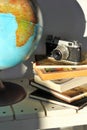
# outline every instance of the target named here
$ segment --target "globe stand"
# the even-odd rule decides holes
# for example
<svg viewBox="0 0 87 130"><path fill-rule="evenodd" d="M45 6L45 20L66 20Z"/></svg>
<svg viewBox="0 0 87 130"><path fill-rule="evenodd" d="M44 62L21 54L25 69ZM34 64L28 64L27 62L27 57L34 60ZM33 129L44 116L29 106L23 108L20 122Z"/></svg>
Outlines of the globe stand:
<svg viewBox="0 0 87 130"><path fill-rule="evenodd" d="M26 93L23 87L17 84L9 82L2 82L0 79L0 106L3 106L12 105L24 99L26 95Z"/></svg>

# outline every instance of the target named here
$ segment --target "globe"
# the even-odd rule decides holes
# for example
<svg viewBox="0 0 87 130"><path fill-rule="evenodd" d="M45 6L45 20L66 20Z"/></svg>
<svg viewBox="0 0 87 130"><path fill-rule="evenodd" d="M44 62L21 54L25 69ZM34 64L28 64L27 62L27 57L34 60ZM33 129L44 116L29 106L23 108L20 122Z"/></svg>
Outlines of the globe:
<svg viewBox="0 0 87 130"><path fill-rule="evenodd" d="M6 69L10 67L13 67L29 58L30 56L34 51L37 47L42 34L43 27L42 22L42 17L40 13L40 10L38 10L38 5L37 5L35 0L0 0L0 70Z"/></svg>
<svg viewBox="0 0 87 130"><path fill-rule="evenodd" d="M31 55L37 47L42 35L43 27L43 21L41 11L36 0L0 0L0 71L4 71L3 70L8 68L13 67L21 63L30 58ZM0 106L12 105L22 100L26 97L26 93L24 88L21 86L17 84L9 82L5 82L0 80Z"/></svg>

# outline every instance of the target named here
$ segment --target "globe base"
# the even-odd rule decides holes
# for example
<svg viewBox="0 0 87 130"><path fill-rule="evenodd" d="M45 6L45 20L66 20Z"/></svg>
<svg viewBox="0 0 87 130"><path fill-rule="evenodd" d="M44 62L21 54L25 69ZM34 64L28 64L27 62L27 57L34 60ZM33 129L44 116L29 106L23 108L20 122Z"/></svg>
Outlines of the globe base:
<svg viewBox="0 0 87 130"><path fill-rule="evenodd" d="M9 82L4 82L2 83L4 87L1 87L0 92L0 106L6 106L15 104L20 101L22 100L26 97L26 93L23 87L17 84Z"/></svg>

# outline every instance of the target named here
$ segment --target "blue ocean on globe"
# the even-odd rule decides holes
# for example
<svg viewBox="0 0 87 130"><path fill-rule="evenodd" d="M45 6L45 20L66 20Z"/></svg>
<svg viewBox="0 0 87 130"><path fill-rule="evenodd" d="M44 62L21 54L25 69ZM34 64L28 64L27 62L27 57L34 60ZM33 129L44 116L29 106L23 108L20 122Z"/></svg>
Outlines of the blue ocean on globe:
<svg viewBox="0 0 87 130"><path fill-rule="evenodd" d="M18 27L18 22L17 24L16 18L13 14L9 13L0 13L0 69L3 69L11 67L16 65L17 64L21 63L24 59L25 61L26 56L28 55L30 50L31 50L33 41L36 35L36 32L37 26L35 27L34 32L34 33L29 39L26 43L26 44L21 47L17 47L16 44L16 31Z"/></svg>

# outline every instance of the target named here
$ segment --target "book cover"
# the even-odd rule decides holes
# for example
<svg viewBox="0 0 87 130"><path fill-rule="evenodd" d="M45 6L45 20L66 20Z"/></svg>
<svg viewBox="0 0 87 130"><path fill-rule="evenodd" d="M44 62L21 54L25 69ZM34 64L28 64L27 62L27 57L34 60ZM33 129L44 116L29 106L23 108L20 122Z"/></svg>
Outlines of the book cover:
<svg viewBox="0 0 87 130"><path fill-rule="evenodd" d="M52 69L53 68L49 69L49 71L45 68L39 68L41 69L37 68L33 68L33 71L37 74L38 74L41 79L44 80L53 80L58 79L71 78L79 77L83 76L87 76L87 69L77 69L69 70L59 71L59 70L54 68Z"/></svg>
<svg viewBox="0 0 87 130"><path fill-rule="evenodd" d="M35 73L34 78L34 80L35 82L45 86L48 88L58 92L63 92L70 89L77 87L75 86L80 86L87 83L87 77L80 77L65 79L67 78L63 79L51 80L41 80L41 78L37 75Z"/></svg>
<svg viewBox="0 0 87 130"><path fill-rule="evenodd" d="M68 103L60 99L55 97L51 94L47 92L40 89L38 89L36 90L31 93L30 93L29 97L37 100L41 100L47 102L55 104L66 107L72 108L78 110L79 110L86 106L87 104L87 97L85 97L77 101L71 102L73 103Z"/></svg>
<svg viewBox="0 0 87 130"><path fill-rule="evenodd" d="M74 88L61 93L57 92L52 89L50 89L45 86L41 85L37 83L33 80L31 80L30 83L31 86L38 88L49 93L57 98L58 98L69 103L70 103L77 100L77 101L82 98L85 97L87 97L87 84L80 86Z"/></svg>

